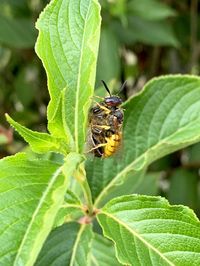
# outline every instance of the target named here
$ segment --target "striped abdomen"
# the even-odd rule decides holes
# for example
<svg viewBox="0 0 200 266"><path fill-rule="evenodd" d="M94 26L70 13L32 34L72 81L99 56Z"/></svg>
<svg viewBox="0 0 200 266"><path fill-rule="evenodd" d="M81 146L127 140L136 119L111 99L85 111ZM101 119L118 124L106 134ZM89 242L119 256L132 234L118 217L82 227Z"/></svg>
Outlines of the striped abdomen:
<svg viewBox="0 0 200 266"><path fill-rule="evenodd" d="M104 157L108 157L114 154L118 149L120 145L122 134L120 133L116 134L114 134L109 137L106 138L107 143L104 148L104 153L103 155Z"/></svg>

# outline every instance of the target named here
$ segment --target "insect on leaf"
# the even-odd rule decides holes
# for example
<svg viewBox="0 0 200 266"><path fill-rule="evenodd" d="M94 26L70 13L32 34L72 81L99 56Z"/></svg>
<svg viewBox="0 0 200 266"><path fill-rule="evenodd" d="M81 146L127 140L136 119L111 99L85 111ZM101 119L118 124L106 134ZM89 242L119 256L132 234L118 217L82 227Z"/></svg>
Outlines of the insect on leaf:
<svg viewBox="0 0 200 266"><path fill-rule="evenodd" d="M104 160L87 161L87 167L88 179L92 188L94 198L96 198L96 206L102 201L106 201L114 196L132 192L135 188L136 182L138 182L138 176L144 172L147 166L156 160L168 154L197 142L200 140L200 79L194 76L180 75L158 77L146 84L142 92L137 95L126 102L123 106L125 110L125 115L123 135L123 152L120 159L116 157Z"/></svg>

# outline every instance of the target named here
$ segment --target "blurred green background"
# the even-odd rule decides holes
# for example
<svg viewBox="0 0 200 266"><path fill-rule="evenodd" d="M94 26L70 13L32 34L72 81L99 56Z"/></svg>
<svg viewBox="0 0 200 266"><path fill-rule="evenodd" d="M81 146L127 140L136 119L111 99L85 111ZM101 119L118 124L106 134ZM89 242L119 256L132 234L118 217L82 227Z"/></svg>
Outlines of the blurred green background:
<svg viewBox="0 0 200 266"><path fill-rule="evenodd" d="M101 87L100 80L104 79L113 91L118 91L122 83L127 80L126 87L122 93L124 100L139 91L147 81L153 77L165 74L185 73L198 75L200 70L200 30L198 26L200 22L198 0L185 1L165 0L101 0L102 12L102 27L97 70L96 93L103 96L105 92ZM7 113L21 124L34 130L46 131L46 109L49 99L45 72L41 63L34 51L34 46L37 34L34 24L40 12L49 1L41 0L0 0L0 158L27 149L26 145L19 135L13 131L5 120L4 114ZM167 197L172 204L183 204L192 208L200 217L200 143L167 156L151 165L147 174L138 188L138 193L150 195L161 195Z"/></svg>

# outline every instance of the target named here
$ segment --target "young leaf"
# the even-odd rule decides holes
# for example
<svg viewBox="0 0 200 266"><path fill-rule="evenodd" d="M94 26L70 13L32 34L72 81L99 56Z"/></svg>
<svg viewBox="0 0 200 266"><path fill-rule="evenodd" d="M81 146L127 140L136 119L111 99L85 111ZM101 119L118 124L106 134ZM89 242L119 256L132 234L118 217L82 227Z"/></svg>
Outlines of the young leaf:
<svg viewBox="0 0 200 266"><path fill-rule="evenodd" d="M47 72L48 84L51 100L48 107L48 127L50 132L54 135L58 137L62 136L68 139L73 150L79 152L83 151L85 139L85 131L87 119L87 115L90 104L90 98L93 92L96 69L97 52L99 43L100 23L100 7L97 0L74 1L66 0L54 0L49 4L41 14L39 19L36 24L39 31L39 35L36 46L36 52L41 59Z"/></svg>
<svg viewBox="0 0 200 266"><path fill-rule="evenodd" d="M95 233L94 238L92 241L92 246L91 251L92 249L91 256L91 265L100 266L117 266L121 265L116 258L113 244L109 240L98 234L96 234Z"/></svg>
<svg viewBox="0 0 200 266"><path fill-rule="evenodd" d="M30 130L16 122L8 115L6 114L7 121L14 127L25 140L27 142L28 142L32 150L37 153L43 153L51 151L57 152L61 152L66 155L68 151L69 153L69 147L68 149L66 142L68 141L65 142L61 139L59 139L47 133L43 133L35 131Z"/></svg>
<svg viewBox="0 0 200 266"><path fill-rule="evenodd" d="M115 192L115 196L124 193L131 193L134 189L135 180L146 168L150 164L154 161L172 152L197 142L200 140L200 79L194 76L180 75L166 76L154 79L146 84L143 91L128 101L124 104L125 112L123 139L123 148L121 154L112 158L101 160L95 159L94 162L88 160L87 165L87 170L89 182L92 189L95 193L93 195L96 200L95 204L98 205L103 201L108 200L107 195L111 196L111 192Z"/></svg>
<svg viewBox="0 0 200 266"><path fill-rule="evenodd" d="M116 198L108 203L97 216L99 222L103 229L104 235L114 241L116 246L117 256L120 262L127 265L163 265L178 266L200 264L200 224L193 211L186 207L182 206L170 206L168 202L164 198L133 195Z"/></svg>
<svg viewBox="0 0 200 266"><path fill-rule="evenodd" d="M0 207L1 211L0 216L1 223L0 228L0 265L33 265L34 262L43 244L53 225L57 213L60 207L63 202L68 182L68 177L72 175L77 166L78 162L82 160L79 155L73 154L69 154L66 158L65 166L69 171L63 175L62 168L59 164L43 159L40 160L28 159L27 155L19 153L15 156L8 157L0 161L0 198L1 196Z"/></svg>
<svg viewBox="0 0 200 266"><path fill-rule="evenodd" d="M53 231L51 233L47 239L43 247L35 264L35 266L45 266L49 265L56 266L63 266L70 265L68 266L88 265L89 253L89 248L91 244L92 236L92 231L90 225L81 225L77 223L69 223L57 228Z"/></svg>

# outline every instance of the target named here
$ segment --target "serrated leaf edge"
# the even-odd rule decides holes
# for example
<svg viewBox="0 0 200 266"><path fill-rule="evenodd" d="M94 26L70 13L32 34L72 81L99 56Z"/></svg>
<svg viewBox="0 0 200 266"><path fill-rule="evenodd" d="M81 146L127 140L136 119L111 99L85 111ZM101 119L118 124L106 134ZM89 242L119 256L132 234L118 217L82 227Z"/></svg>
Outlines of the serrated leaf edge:
<svg viewBox="0 0 200 266"><path fill-rule="evenodd" d="M121 105L122 107L128 103L134 98L136 98L140 96L145 91L147 87L156 81L162 80L168 78L176 79L177 78L186 78L190 79L192 78L200 82L200 78L198 76L194 75L184 74L185 75L181 74L170 74L168 75L160 75L162 76L152 78L151 80L147 82L144 86L138 93L133 95L127 100Z"/></svg>

